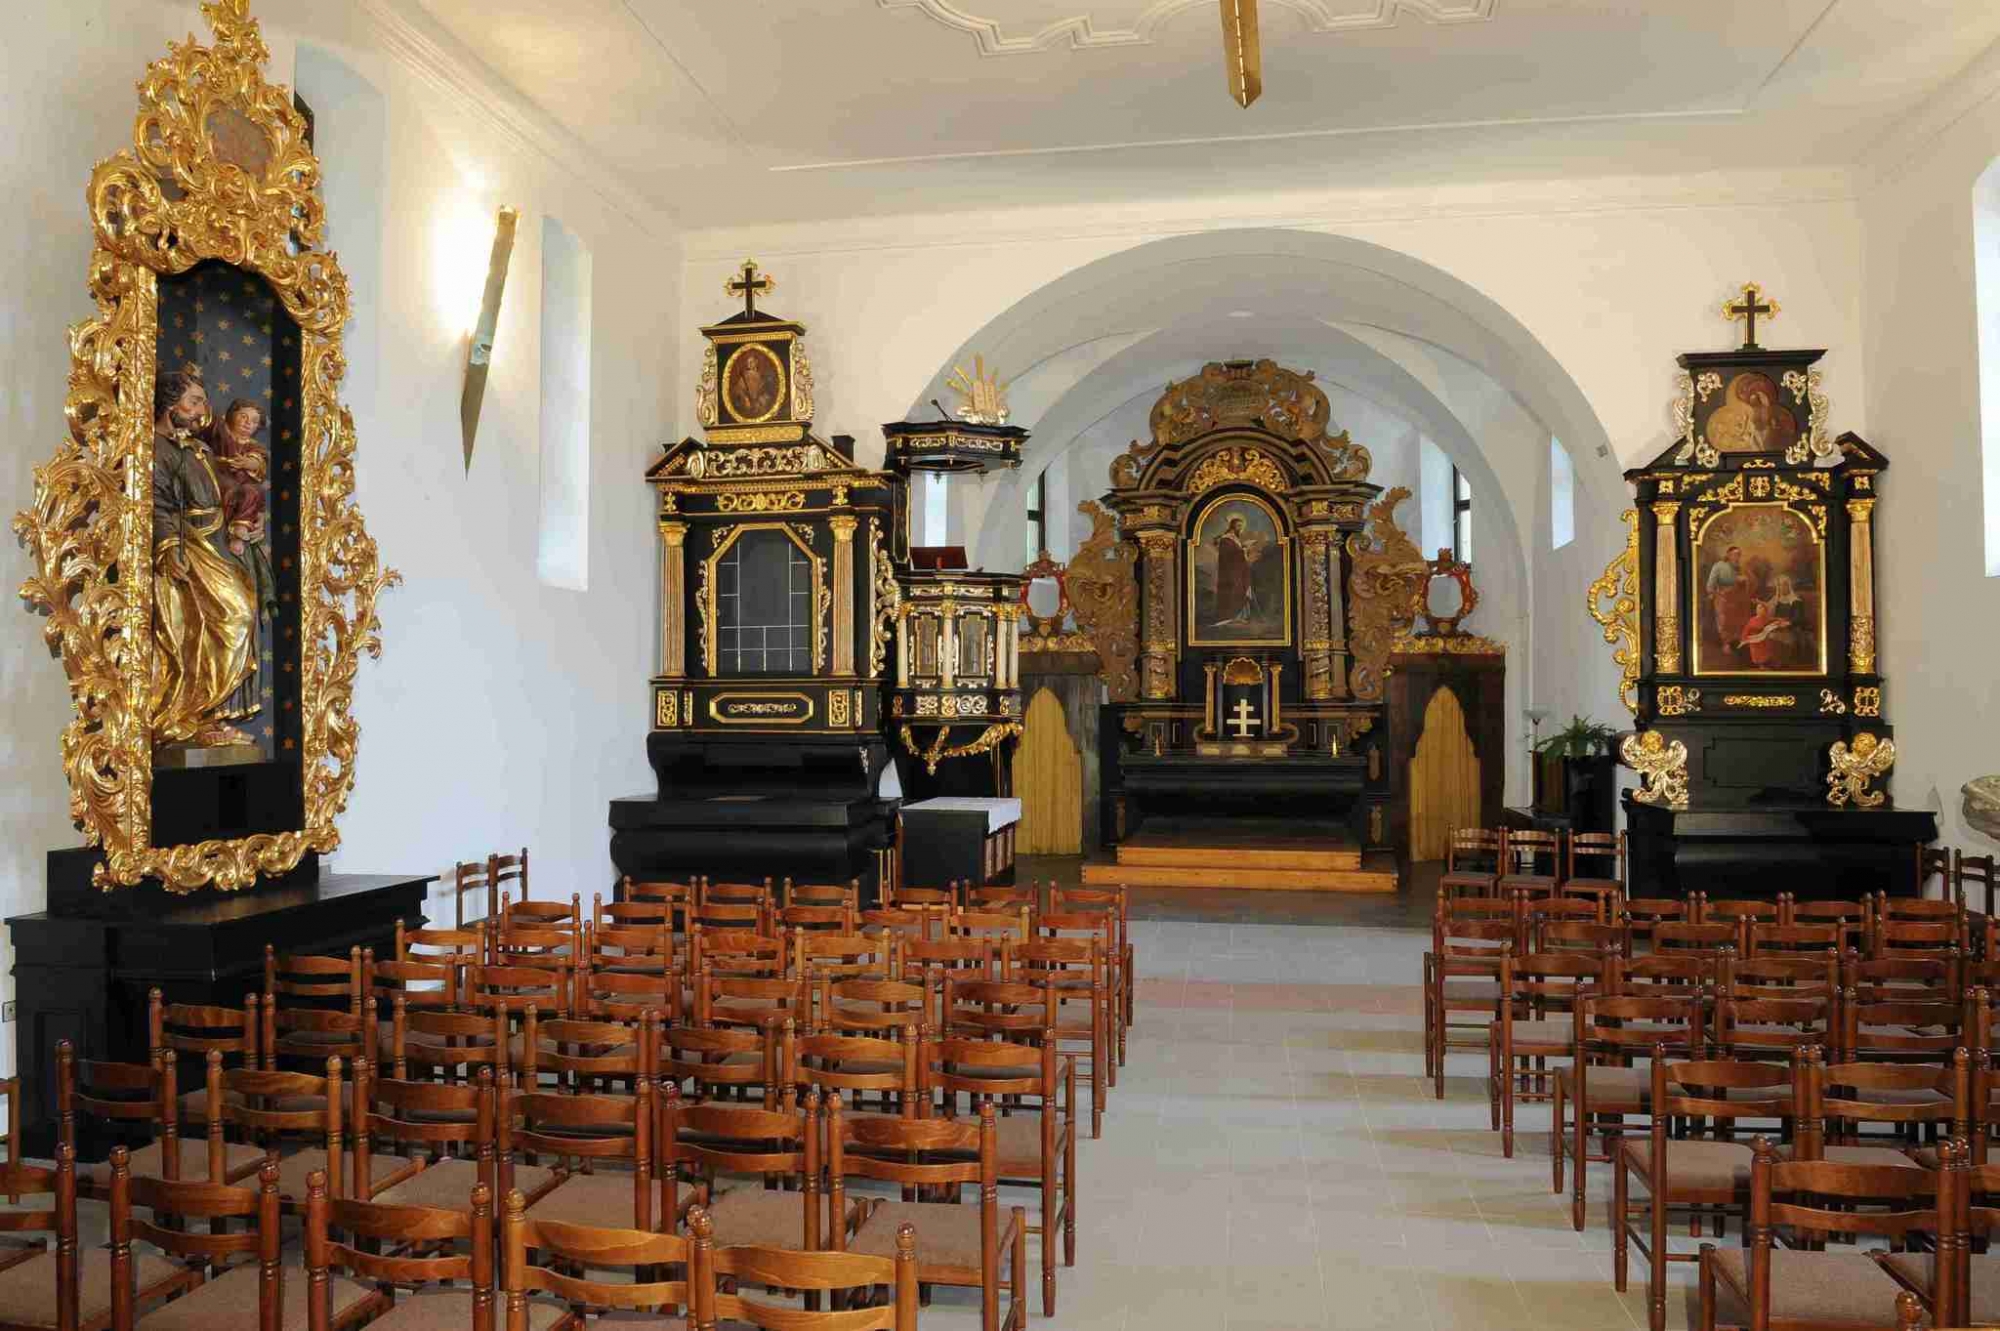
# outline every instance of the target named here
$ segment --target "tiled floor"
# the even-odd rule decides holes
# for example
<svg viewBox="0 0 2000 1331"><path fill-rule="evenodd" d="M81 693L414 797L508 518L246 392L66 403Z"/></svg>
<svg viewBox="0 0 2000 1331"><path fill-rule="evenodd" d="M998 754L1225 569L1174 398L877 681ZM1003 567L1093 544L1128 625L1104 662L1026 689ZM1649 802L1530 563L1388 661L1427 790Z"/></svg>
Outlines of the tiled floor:
<svg viewBox="0 0 2000 1331"><path fill-rule="evenodd" d="M1427 934L1411 929L1135 920L1141 977L1139 1018L1101 1140L1080 1147L1079 1266L1062 1271L1056 1327L1093 1331L1396 1328L1400 1331L1601 1331L1644 1326L1643 1276L1622 1299L1611 1287L1604 1167L1594 1168L1589 1229L1578 1235L1549 1186L1545 1105L1522 1108L1516 1158L1504 1160L1488 1122L1480 1058L1454 1055L1445 1101L1434 1101L1422 1076L1419 978ZM922 1325L956 1330L977 1325L970 1302L941 1292ZM1688 1271L1677 1267L1669 1326L1686 1326Z"/></svg>

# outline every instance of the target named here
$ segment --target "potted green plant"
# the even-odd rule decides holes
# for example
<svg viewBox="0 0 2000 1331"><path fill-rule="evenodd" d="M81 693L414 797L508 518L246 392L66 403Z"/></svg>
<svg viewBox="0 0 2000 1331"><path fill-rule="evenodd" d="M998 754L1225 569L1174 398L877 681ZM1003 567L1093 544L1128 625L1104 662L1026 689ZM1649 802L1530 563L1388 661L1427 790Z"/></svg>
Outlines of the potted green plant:
<svg viewBox="0 0 2000 1331"><path fill-rule="evenodd" d="M1574 830L1611 830L1609 795L1616 775L1612 749L1620 733L1614 728L1576 714L1568 724L1534 744L1534 807L1538 812L1570 816Z"/></svg>

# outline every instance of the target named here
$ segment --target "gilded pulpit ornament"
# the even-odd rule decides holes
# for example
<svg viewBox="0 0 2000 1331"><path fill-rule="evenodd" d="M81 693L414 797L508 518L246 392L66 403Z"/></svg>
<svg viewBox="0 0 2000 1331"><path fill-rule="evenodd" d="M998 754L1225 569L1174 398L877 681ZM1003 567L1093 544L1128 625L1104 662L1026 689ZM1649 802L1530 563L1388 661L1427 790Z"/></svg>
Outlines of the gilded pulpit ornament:
<svg viewBox="0 0 2000 1331"><path fill-rule="evenodd" d="M974 369L969 373L963 366L955 366L946 386L961 398L961 404L956 414L959 419L971 424L998 426L1007 424L1009 411L1005 398L1006 384L999 381L996 373L988 370L982 355L976 355Z"/></svg>
<svg viewBox="0 0 2000 1331"><path fill-rule="evenodd" d="M1586 605L1589 613L1602 629L1605 643L1615 645L1613 660L1621 669L1620 699L1635 716L1639 713L1638 680L1640 675L1639 608L1639 534L1637 509L1627 509L1621 516L1627 527L1627 546L1588 588ZM1607 610L1602 603L1608 599L1613 602Z"/></svg>
<svg viewBox="0 0 2000 1331"><path fill-rule="evenodd" d="M1632 798L1640 803L1653 804L1676 810L1688 808L1687 760L1689 751L1681 740L1668 741L1660 732L1648 730L1626 736L1620 746L1621 759L1641 775L1642 787L1632 793Z"/></svg>
<svg viewBox="0 0 2000 1331"><path fill-rule="evenodd" d="M245 0L212 0L202 6L216 43L176 42L142 79L133 147L97 165L86 193L96 240L89 282L99 313L73 330L67 438L36 472L34 502L12 524L35 566L20 591L69 677L74 713L61 738L74 822L105 857L94 873L99 887L131 886L153 877L172 891L244 887L339 845L335 822L352 789L357 736L351 697L360 654L380 655L376 598L399 577L383 568L353 500L355 435L337 396L350 294L336 259L324 250L318 163L289 89L263 80L267 50ZM297 827L190 844L155 844L151 790L155 766L248 764L294 767L302 796Z"/></svg>
<svg viewBox="0 0 2000 1331"><path fill-rule="evenodd" d="M1874 808L1882 805L1886 798L1885 793L1867 790L1869 783L1885 775L1893 765L1896 757L1894 742L1865 731L1855 735L1851 745L1844 741L1835 741L1829 750L1830 768L1826 779L1828 783L1827 804L1842 808L1851 802L1858 808Z"/></svg>
<svg viewBox="0 0 2000 1331"><path fill-rule="evenodd" d="M1408 488L1394 487L1368 508L1368 529L1348 537L1348 550L1352 561L1349 583L1352 609L1350 641L1354 662L1351 678L1352 697L1360 701L1379 701L1384 695L1388 660L1398 636L1407 632L1413 620L1412 607L1415 591L1428 576L1428 565L1412 541L1395 521L1395 509L1411 496Z"/></svg>

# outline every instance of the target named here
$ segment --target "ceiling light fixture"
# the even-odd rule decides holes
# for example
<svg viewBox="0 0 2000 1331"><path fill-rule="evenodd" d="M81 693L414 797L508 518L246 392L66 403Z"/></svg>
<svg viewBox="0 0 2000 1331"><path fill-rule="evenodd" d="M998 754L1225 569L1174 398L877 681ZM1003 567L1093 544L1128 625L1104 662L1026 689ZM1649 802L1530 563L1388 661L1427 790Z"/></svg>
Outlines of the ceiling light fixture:
<svg viewBox="0 0 2000 1331"><path fill-rule="evenodd" d="M1245 110L1262 94L1258 0L1220 0L1225 59L1230 95Z"/></svg>

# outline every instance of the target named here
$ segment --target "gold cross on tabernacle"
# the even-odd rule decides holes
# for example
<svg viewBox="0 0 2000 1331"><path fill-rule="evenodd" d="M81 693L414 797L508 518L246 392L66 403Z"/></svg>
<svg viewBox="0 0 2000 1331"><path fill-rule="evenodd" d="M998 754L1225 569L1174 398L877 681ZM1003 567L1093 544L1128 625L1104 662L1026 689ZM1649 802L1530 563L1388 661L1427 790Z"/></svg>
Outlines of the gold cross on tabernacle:
<svg viewBox="0 0 2000 1331"><path fill-rule="evenodd" d="M733 278L725 283L725 289L729 294L741 296L745 301L745 314L756 314L755 299L761 295L767 295L776 289L776 281L767 273L760 273L755 260L746 260L742 266L741 276Z"/></svg>
<svg viewBox="0 0 2000 1331"><path fill-rule="evenodd" d="M1239 699L1227 723L1237 739L1247 739L1258 725L1259 718L1246 699Z"/></svg>
<svg viewBox="0 0 2000 1331"><path fill-rule="evenodd" d="M1742 319L1746 321L1745 339L1741 349L1749 350L1761 349L1756 340L1757 321L1759 316L1772 320L1780 314L1780 308L1776 302L1765 298L1759 285L1754 282L1743 284L1741 301L1726 301L1722 308L1723 317L1732 321Z"/></svg>

